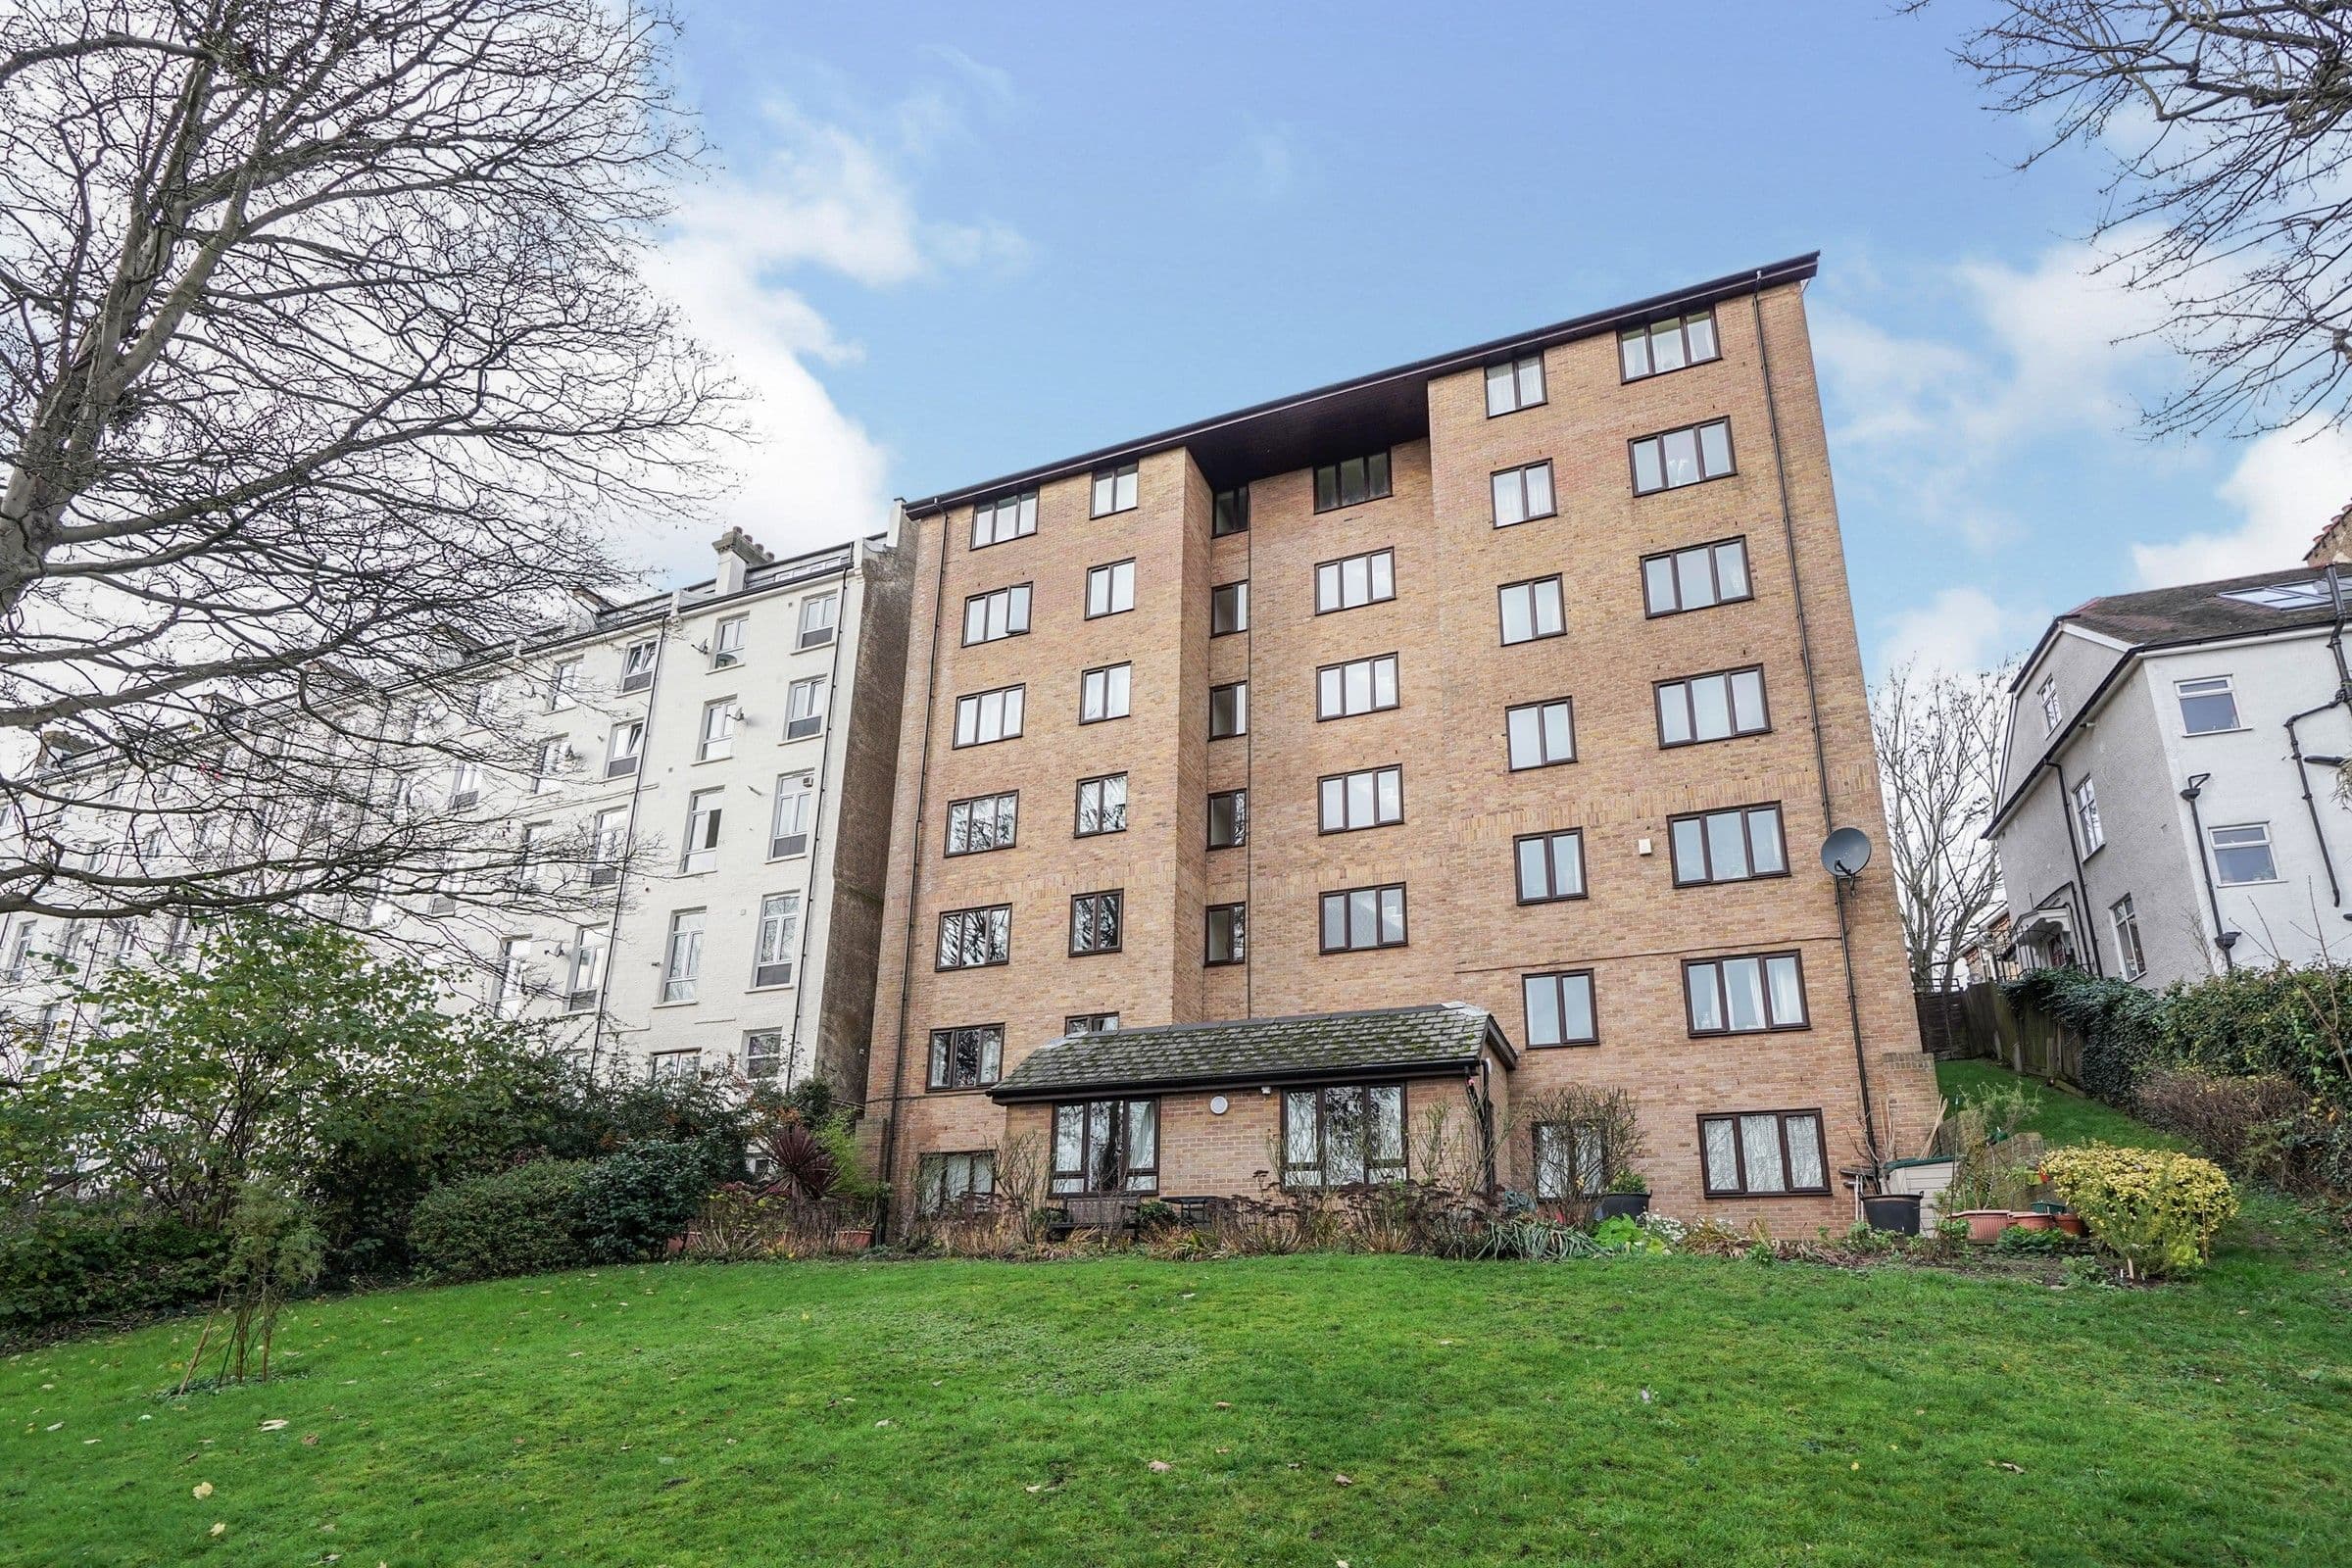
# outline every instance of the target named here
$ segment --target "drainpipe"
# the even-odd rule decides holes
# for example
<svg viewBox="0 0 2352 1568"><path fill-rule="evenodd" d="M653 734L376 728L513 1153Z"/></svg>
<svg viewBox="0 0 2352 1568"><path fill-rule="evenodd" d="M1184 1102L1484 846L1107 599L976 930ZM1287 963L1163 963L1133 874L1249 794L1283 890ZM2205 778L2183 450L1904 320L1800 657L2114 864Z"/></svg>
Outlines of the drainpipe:
<svg viewBox="0 0 2352 1568"><path fill-rule="evenodd" d="M1799 635L1800 663L1804 679L1826 834L1837 826L1827 766L1825 739L1787 474L1782 432L1773 386L1770 351L1761 315L1762 270L1758 270L1750 299L1772 443L1784 536L1789 565L1793 608ZM1848 916L1842 892L1835 900L1867 1152L1874 1182L1886 1156L1878 1137L1858 1000Z"/></svg>
<svg viewBox="0 0 2352 1568"><path fill-rule="evenodd" d="M2237 932L2227 929L2219 904L2198 805L2202 787L2210 777L2210 773L2199 773L2192 776L2179 794L2189 807L2197 847L2197 858L2216 933L2215 943L2222 950L2227 969L2234 970L2232 952Z"/></svg>
<svg viewBox="0 0 2352 1568"><path fill-rule="evenodd" d="M2048 763L2059 784L2062 819L2066 827L2077 894L2081 900L2084 940L2089 948L2093 975L2104 977L2103 961L2097 938L2091 896L2088 891L2084 860L2077 833L2074 796L2060 760L2053 753Z"/></svg>
<svg viewBox="0 0 2352 1568"><path fill-rule="evenodd" d="M2326 574L2333 603L2333 615L2328 644L2337 671L2336 691L2328 701L2290 716L2285 722L2291 760L2329 884L2332 906L2340 910L2344 901L2307 770L2312 766L2341 767L2345 760L2339 757L2307 757L2301 750L2296 726L2301 722L2352 701L2352 667L2348 667L2342 642L2346 616L2344 596L2336 565L2330 564ZM2201 862L2205 852L2200 841Z"/></svg>

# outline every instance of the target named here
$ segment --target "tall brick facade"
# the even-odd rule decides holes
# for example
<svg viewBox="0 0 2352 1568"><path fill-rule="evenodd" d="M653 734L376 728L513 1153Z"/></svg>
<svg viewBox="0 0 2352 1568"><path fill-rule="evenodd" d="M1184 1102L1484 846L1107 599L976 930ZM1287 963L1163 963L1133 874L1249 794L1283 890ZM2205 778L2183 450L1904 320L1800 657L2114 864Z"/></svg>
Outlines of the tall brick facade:
<svg viewBox="0 0 2352 1568"><path fill-rule="evenodd" d="M931 1030L1002 1023L1004 1072L1081 1014L1115 1011L1126 1027L1461 1001L1491 1009L1520 1053L1496 1101L1569 1083L1626 1087L1639 1099L1655 1207L1793 1231L1850 1214L1844 1194L1707 1196L1698 1119L1726 1112L1819 1110L1830 1170L1857 1162L1865 1146L1859 1057L1886 1153L1915 1153L1937 1103L1917 1032L1885 856L1839 900L1814 853L1833 824L1886 840L1864 689L1801 296L1809 259L1269 406L907 508L914 589L867 1112L904 1194L924 1154L996 1150L1011 1131L1045 1129L1047 1109L927 1085ZM1218 1125L1192 1092L1161 1101L1162 1193L1252 1192L1279 1130L1277 1084L1234 1084ZM1684 960L1771 951L1801 955L1803 1027L1694 1036L1685 1009ZM1669 863L1670 816L1769 802L1783 814L1788 875L1678 888ZM1692 746L1662 747L1654 683L1749 665L1762 668L1769 729ZM1754 597L1668 615L1646 612L1642 557L1733 537L1744 539ZM1637 497L1628 455L1634 437L1728 417L1734 473ZM1391 883L1405 887L1404 946L1322 953L1319 895ZM1621 329L1710 309L1721 357L1635 381L1620 374ZM1597 1042L1537 1048L1525 1036L1524 975L1591 970ZM1391 763L1402 767L1402 822L1356 831L1322 832L1319 780ZM1581 829L1586 897L1522 905L1515 878L1516 836ZM1007 903L1012 907L1009 961L966 970L935 967L942 911ZM1505 710L1560 697L1573 701L1574 761L1512 771ZM1319 667L1395 654L1398 702L1387 710L1318 718ZM1379 549L1394 552L1394 599L1318 614L1317 565ZM1013 848L947 856L949 804L1010 790L1020 797ZM1502 645L1498 588L1558 574L1565 635ZM1018 739L956 747L957 697L1023 683L1025 725ZM1314 467L1385 449L1392 494L1317 512ZM1497 527L1490 475L1548 460L1557 514ZM1069 956L1072 896L1123 890L1124 939L1117 953ZM1028 633L965 647L966 598L1025 583L1032 591ZM1125 832L1073 836L1078 782L1124 770L1129 784ZM1540 354L1544 401L1490 417L1486 365ZM974 549L973 508L1035 486L1035 534ZM1082 671L1131 662L1131 715L1079 723ZM1087 618L1088 568L1133 559L1134 610ZM1205 910L1247 904L1247 961L1204 963ZM1208 797L1248 790L1246 842L1208 848ZM1094 471L1137 463L1135 508L1092 516ZM1248 682L1248 733L1210 739L1211 689ZM1248 581L1248 630L1211 636L1212 589ZM1212 537L1213 496L1247 485L1249 528ZM1505 1182L1526 1182L1525 1134L1501 1154Z"/></svg>

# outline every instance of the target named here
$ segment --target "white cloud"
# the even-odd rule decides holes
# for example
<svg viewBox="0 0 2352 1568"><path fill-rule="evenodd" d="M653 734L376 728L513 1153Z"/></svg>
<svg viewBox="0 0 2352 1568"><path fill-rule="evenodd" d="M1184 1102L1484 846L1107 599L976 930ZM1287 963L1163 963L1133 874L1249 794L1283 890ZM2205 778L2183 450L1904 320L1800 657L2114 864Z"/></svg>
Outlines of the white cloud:
<svg viewBox="0 0 2352 1568"><path fill-rule="evenodd" d="M1954 586L1939 591L1928 603L1885 616L1877 663L1882 671L1908 662L1925 671L1967 673L1991 669L2020 652L2047 623L2045 612L2003 606L1984 590L1971 586Z"/></svg>
<svg viewBox="0 0 2352 1568"><path fill-rule="evenodd" d="M2133 545L2133 566L2142 585L2161 586L2217 579L2295 565L2320 528L2352 499L2352 433L2310 422L2255 437L2216 494L2239 514L2235 526L2192 534L2175 541Z"/></svg>

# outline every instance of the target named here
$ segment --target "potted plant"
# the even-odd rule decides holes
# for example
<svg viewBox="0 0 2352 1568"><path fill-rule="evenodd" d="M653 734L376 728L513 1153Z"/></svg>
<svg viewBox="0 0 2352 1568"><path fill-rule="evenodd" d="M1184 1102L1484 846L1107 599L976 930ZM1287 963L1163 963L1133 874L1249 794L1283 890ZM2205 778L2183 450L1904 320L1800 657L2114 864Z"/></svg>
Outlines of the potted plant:
<svg viewBox="0 0 2352 1568"><path fill-rule="evenodd" d="M1596 1222L1618 1217L1637 1220L1647 1210L1649 1195L1646 1179L1632 1170L1620 1170L1609 1182L1595 1203L1594 1217Z"/></svg>

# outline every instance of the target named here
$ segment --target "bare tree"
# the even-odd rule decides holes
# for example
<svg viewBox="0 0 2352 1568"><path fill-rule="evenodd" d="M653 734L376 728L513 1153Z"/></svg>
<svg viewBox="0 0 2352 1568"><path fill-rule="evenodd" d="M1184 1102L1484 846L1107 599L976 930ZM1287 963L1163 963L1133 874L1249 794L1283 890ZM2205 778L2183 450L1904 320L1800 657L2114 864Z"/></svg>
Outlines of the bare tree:
<svg viewBox="0 0 2352 1568"><path fill-rule="evenodd" d="M2148 416L2155 430L2280 428L2313 414L2338 425L2348 416L2345 376L2352 370L2352 6L2320 0L2008 0L1994 21L1972 33L1956 54L1994 91L1994 108L2030 118L2045 138L2029 165L2064 145L2085 146L2113 161L2092 236L2132 286L2156 291L2168 302L2165 334L2195 366L2185 384Z"/></svg>
<svg viewBox="0 0 2352 1568"><path fill-rule="evenodd" d="M1948 988L1958 971L1962 950L2001 898L1993 846L1983 837L1995 804L2008 670L1968 674L1922 671L1907 662L1886 673L1871 695L1872 722L1888 814L1890 853L1914 987L1921 991Z"/></svg>
<svg viewBox="0 0 2352 1568"><path fill-rule="evenodd" d="M0 796L12 846L0 852L0 909L100 919L340 896L370 899L502 892L516 847L491 814L466 811L452 777L524 773L541 760L527 715L548 710L520 646L575 602L593 606L623 576L606 541L613 518L692 502L706 437L727 421L726 388L639 275L641 254L698 151L664 87L669 23L629 0L19 0L0 15L0 736L16 738ZM513 679L483 700L484 660L502 657Z"/></svg>

